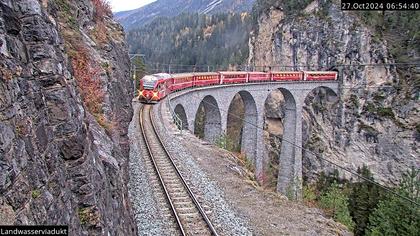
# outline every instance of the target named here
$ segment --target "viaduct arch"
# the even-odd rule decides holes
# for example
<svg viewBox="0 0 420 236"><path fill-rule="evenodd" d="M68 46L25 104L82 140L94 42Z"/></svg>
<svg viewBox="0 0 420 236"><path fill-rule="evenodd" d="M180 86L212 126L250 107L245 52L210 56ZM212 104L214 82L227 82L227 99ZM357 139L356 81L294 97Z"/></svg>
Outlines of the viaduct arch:
<svg viewBox="0 0 420 236"><path fill-rule="evenodd" d="M246 154L247 158L255 164L256 176L259 181L265 172L269 161L265 148L263 136L264 112L264 104L271 91L279 89L282 92L285 99L285 106L284 131L281 153L279 157L280 164L276 190L286 195L291 193L299 200L302 196L302 148L302 113L305 100L309 93L320 87L325 87L338 94L338 81L330 81L304 82L300 81L298 82L280 82L224 85L192 89L177 92L169 95L168 99L170 100L172 112L178 114L176 107L183 106L185 113L185 117L180 119L188 123L184 126L194 133L195 120L200 104L205 105L206 115L206 121L204 131L205 140L212 142L220 135L227 130L227 120L229 107L236 94L240 95L244 103L245 111L243 129L243 136L241 146L241 151Z"/></svg>

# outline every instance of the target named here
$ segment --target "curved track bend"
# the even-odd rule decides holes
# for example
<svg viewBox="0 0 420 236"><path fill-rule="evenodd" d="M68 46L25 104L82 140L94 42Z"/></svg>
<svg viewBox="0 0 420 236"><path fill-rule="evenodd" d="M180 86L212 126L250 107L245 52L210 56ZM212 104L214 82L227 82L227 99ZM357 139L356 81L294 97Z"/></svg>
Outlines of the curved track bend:
<svg viewBox="0 0 420 236"><path fill-rule="evenodd" d="M169 229L167 230L177 231L182 235L218 235L202 207L199 203L184 179L175 165L171 156L162 142L160 137L153 122L152 113L152 106L146 105L140 109L140 124L143 138L147 148L149 156L144 158L149 158L154 168L149 168L150 172L154 169L154 173L149 173L150 176L155 175L163 193L159 201L166 201L159 206L166 206L174 220L173 225L178 229Z"/></svg>

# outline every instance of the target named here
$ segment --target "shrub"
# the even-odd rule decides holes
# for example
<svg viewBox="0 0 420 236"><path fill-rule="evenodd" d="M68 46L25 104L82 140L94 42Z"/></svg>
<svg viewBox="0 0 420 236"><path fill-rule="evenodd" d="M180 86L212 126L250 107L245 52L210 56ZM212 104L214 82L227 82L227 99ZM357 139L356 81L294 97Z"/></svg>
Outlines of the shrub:
<svg viewBox="0 0 420 236"><path fill-rule="evenodd" d="M215 144L219 147L226 150L231 151L231 152L238 151L238 149L233 140L230 136L226 134L222 134L215 140Z"/></svg>
<svg viewBox="0 0 420 236"><path fill-rule="evenodd" d="M38 190L33 190L31 193L33 199L37 199L41 194L41 191L37 189Z"/></svg>
<svg viewBox="0 0 420 236"><path fill-rule="evenodd" d="M112 14L111 6L107 0L92 0L92 2L95 8L95 12L94 17L95 15L95 20L100 21L107 16L113 15Z"/></svg>
<svg viewBox="0 0 420 236"><path fill-rule="evenodd" d="M105 116L104 114L95 114L94 116L99 125L103 127L106 131L111 132L111 131L116 129L117 128L117 124L113 121L108 120Z"/></svg>
<svg viewBox="0 0 420 236"><path fill-rule="evenodd" d="M94 207L83 207L78 209L78 214L80 222L83 225L96 225L99 223L99 219L100 217L97 211Z"/></svg>
<svg viewBox="0 0 420 236"><path fill-rule="evenodd" d="M351 230L353 230L355 225L350 215L350 212L348 206L348 197L344 193L339 187L338 184L334 183L329 187L325 193L321 195L320 202L320 206L330 215L339 222L347 226Z"/></svg>
<svg viewBox="0 0 420 236"><path fill-rule="evenodd" d="M380 201L378 207L369 218L369 225L367 235L420 235L420 211L419 206L400 197L403 196L420 205L420 171L413 168L412 170L404 175L397 191L399 195L389 194L385 200Z"/></svg>
<svg viewBox="0 0 420 236"><path fill-rule="evenodd" d="M74 72L74 75L78 84L80 94L81 94L84 103L87 108L93 115L102 114L102 105L104 97L104 93L102 89L101 84L99 77L100 68L95 64L93 64L91 58L89 57L87 49L81 45L76 46L78 53L73 53L70 55L72 59L72 64Z"/></svg>
<svg viewBox="0 0 420 236"><path fill-rule="evenodd" d="M369 220L369 216L373 211L376 207L378 203L383 197L383 189L372 183L364 179L358 178L357 182L353 182L348 184L352 192L349 195L349 207L351 215L356 225L354 230L354 234L358 236L365 235L365 231L367 227ZM363 166L362 168L358 168L357 173L366 178L374 181L373 175L370 171L367 166Z"/></svg>
<svg viewBox="0 0 420 236"><path fill-rule="evenodd" d="M95 23L96 21L96 26L93 32L94 37L96 38L97 42L102 43L106 42L107 38L107 34L108 34L106 25L105 20L106 17L112 15L112 11L109 2L105 0L92 0L92 2L95 8L94 17Z"/></svg>
<svg viewBox="0 0 420 236"><path fill-rule="evenodd" d="M349 99L351 103L355 108L359 108L360 106L359 98L354 94L351 94L350 98Z"/></svg>
<svg viewBox="0 0 420 236"><path fill-rule="evenodd" d="M391 108L387 107L381 107L377 109L377 113L380 117L384 117L391 118L391 119L395 118L395 116Z"/></svg>
<svg viewBox="0 0 420 236"><path fill-rule="evenodd" d="M311 207L312 207L316 206L316 202L317 198L316 188L315 185L305 185L303 188L303 199L305 203L306 204Z"/></svg>

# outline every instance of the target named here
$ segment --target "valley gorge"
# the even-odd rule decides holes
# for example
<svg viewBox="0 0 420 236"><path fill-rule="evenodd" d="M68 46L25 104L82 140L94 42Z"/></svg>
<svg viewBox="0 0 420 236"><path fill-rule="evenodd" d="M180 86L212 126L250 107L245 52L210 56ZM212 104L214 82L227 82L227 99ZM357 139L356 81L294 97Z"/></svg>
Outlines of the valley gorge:
<svg viewBox="0 0 420 236"><path fill-rule="evenodd" d="M288 16L279 9L271 8L258 19L258 29L251 34L249 63L260 67L273 65L273 69L323 70L334 69L339 71L340 93L336 94L328 89L316 89L306 100L303 132L304 146L308 151L303 150L304 177L313 182L322 171L331 173L335 168L314 155L320 156L347 168L355 170L365 164L374 174L375 179L387 184L397 184L403 173L412 167L419 168L420 164L418 144L419 138L419 74L415 67L399 67L393 64L395 60L389 51L388 40L380 40L377 32L366 24L354 13L341 11L338 4L333 1L314 1L296 16ZM266 126L281 126L282 113L281 109L282 95L280 94L267 101L266 112ZM272 160L277 158L281 144L282 130L268 129L267 134L267 146ZM339 171L342 176L348 179L354 177L343 171ZM413 60L419 59L418 51L413 50Z"/></svg>

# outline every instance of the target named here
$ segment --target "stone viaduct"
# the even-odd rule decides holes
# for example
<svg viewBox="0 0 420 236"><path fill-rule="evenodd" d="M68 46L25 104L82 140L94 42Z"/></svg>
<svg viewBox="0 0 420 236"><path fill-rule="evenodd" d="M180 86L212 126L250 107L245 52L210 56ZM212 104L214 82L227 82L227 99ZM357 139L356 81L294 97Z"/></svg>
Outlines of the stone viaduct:
<svg viewBox="0 0 420 236"><path fill-rule="evenodd" d="M264 172L268 162L268 156L265 149L263 133L263 128L265 116L264 105L269 94L274 90L279 89L283 94L285 101L285 116L283 121L284 131L282 146L279 162L279 172L277 186L277 191L288 195L292 194L296 198L301 198L302 186L302 145L302 111L305 99L310 92L319 87L325 87L330 89L337 94L338 90L338 82L334 81L300 82L257 83L224 85L191 89L178 92L172 94L168 96L171 112L177 115L182 121L184 129L187 129L194 133L195 120L200 104L203 103L206 117L204 127L204 139L211 143L227 129L228 110L233 99L236 94L240 94L245 106L245 114L242 135L241 152L245 153L246 157L254 163L256 172L257 179L261 180L261 177Z"/></svg>

